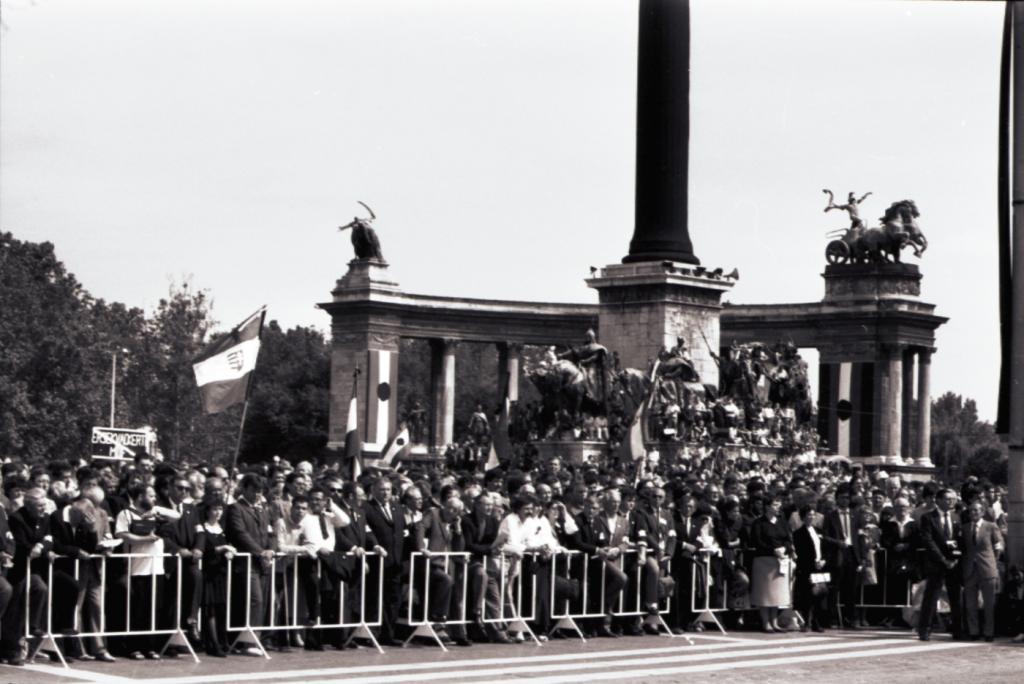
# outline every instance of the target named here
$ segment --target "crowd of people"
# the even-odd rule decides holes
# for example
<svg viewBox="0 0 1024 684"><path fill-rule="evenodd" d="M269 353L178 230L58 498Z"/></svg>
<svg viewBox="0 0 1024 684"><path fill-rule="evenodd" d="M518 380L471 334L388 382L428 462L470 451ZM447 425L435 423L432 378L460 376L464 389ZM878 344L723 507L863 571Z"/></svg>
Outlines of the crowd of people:
<svg viewBox="0 0 1024 684"><path fill-rule="evenodd" d="M2 465L0 615L0 658L19 665L53 634L64 658L108 661L176 656L182 647L165 645L175 630L212 657L260 654L263 647L285 650L360 647L359 624L373 624L377 643L397 647L420 624L431 624L442 643L511 642L559 636L552 606L570 611L586 633L606 637L703 630L709 607L727 627L768 632L875 626L914 628L922 640L941 627L959 638L992 640L998 632L1024 641L1024 578L1019 568L1004 565L1005 490L971 478L955 491L935 482L914 482L838 462L754 461L714 453L609 466L526 459L504 468L463 470L439 462L370 469L353 478L347 464L275 461L236 467L164 463L140 452L132 462L29 465L9 459ZM537 578L518 596L511 589L519 577Z"/></svg>

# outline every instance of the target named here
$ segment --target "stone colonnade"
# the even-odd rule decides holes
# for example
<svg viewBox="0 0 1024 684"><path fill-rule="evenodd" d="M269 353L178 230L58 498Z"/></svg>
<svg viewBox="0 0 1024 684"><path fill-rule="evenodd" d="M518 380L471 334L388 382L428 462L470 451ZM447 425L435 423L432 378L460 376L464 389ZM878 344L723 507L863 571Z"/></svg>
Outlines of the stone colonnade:
<svg viewBox="0 0 1024 684"><path fill-rule="evenodd" d="M932 348L884 345L880 351L880 359L875 363L874 404L877 408L876 414L879 420L872 451L884 463L900 464L907 462L931 467L930 450L931 420L930 373ZM915 362L918 382L916 399L914 395L914 380ZM917 408L915 435L913 423L915 404Z"/></svg>
<svg viewBox="0 0 1024 684"><path fill-rule="evenodd" d="M931 405L930 376L933 347L910 343L883 343L857 345L820 347L818 403L818 432L826 441L830 452L855 459L869 465L902 465L930 468Z"/></svg>
<svg viewBox="0 0 1024 684"><path fill-rule="evenodd" d="M454 442L455 401L456 385L456 352L461 340L447 339L430 339L431 359L431 406L429 446L436 450L440 450ZM513 401L518 400L519 375L523 344L500 342L496 344L498 354L499 382L497 401L500 402L507 398Z"/></svg>

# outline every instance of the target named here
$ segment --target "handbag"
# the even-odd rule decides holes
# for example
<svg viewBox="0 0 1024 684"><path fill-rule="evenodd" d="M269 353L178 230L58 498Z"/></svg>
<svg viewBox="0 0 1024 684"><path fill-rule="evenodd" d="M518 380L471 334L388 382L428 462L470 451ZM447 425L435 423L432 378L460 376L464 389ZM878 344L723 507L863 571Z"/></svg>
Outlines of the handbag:
<svg viewBox="0 0 1024 684"><path fill-rule="evenodd" d="M811 585L811 592L812 596L819 597L827 594L829 590L829 584L831 580L830 573L826 572L820 573L812 573L809 578Z"/></svg>

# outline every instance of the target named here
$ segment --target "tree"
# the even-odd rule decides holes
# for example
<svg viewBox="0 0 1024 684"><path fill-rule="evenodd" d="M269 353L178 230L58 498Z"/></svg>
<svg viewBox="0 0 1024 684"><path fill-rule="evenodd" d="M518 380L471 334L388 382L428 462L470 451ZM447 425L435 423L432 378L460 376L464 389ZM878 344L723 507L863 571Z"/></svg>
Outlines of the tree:
<svg viewBox="0 0 1024 684"><path fill-rule="evenodd" d="M145 424L156 428L161 450L168 459L213 462L229 462L234 452L240 414L240 409L207 416L202 407L192 368L193 359L201 352L215 323L212 318L210 297L205 290L193 290L186 284L172 286L167 299L161 299L154 314L147 322L145 333L126 370L126 397L133 406L134 415Z"/></svg>
<svg viewBox="0 0 1024 684"><path fill-rule="evenodd" d="M0 338L0 453L16 454L30 461L49 459L78 458L86 448L89 430L99 415L103 391L95 376L95 356L99 345L91 310L94 301L57 258L52 243L32 243L16 240L11 233L0 233Z"/></svg>
<svg viewBox="0 0 1024 684"><path fill-rule="evenodd" d="M156 428L161 450L168 459L227 463L234 457L242 409L238 406L216 415L204 414L191 363L209 340L215 324L209 292L175 285L148 319L142 310L93 298L57 258L52 244L18 241L9 233L0 233L0 388L0 455L13 455L30 462L58 459L78 460L88 455L91 427L109 423L111 356L118 353L116 426ZM322 335L313 329L296 328L284 333L274 321L267 328L254 386L246 438L247 455L254 457L315 453L326 445L329 371L329 353Z"/></svg>
<svg viewBox="0 0 1024 684"><path fill-rule="evenodd" d="M974 475L990 479L994 477L1006 482L1006 464L1007 452L990 423L979 420L976 403L973 399L966 399L950 391L932 401L932 416L931 457L936 466L948 473L952 479L960 479L967 475Z"/></svg>
<svg viewBox="0 0 1024 684"><path fill-rule="evenodd" d="M241 461L263 461L277 454L283 457L307 458L321 454L327 443L330 365L329 348L321 333L312 328L296 327L284 332L276 321L272 321L264 328L244 434Z"/></svg>

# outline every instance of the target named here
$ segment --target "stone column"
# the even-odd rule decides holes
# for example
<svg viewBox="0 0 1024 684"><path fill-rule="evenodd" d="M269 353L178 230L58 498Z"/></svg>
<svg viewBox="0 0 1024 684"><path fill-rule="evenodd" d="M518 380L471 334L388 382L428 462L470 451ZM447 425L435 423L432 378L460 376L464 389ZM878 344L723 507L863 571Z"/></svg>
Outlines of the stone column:
<svg viewBox="0 0 1024 684"><path fill-rule="evenodd" d="M518 392L519 370L521 361L522 343L507 343L503 342L497 344L499 354L498 365L499 389L497 400L499 407L506 397L513 402L518 401Z"/></svg>
<svg viewBox="0 0 1024 684"><path fill-rule="evenodd" d="M431 412L431 446L437 450L443 450L446 445L453 443L454 433L455 386L455 352L458 342L450 339L436 340L431 340L431 386L432 391Z"/></svg>
<svg viewBox="0 0 1024 684"><path fill-rule="evenodd" d="M698 265L688 231L688 180L690 45L690 13L688 0L640 0L638 30L635 214L634 234L624 263L667 260Z"/></svg>
<svg viewBox="0 0 1024 684"><path fill-rule="evenodd" d="M378 260L357 259L349 262L349 269L332 290L332 301L319 306L330 313L332 321L331 374L327 448L338 450L344 448L349 407L354 392L357 399L358 423L363 439L364 453L369 457L376 457L396 427L398 402L397 387L401 329L400 316L381 307L374 308L371 302L377 297L394 295L399 292L398 286L387 274L388 264ZM353 370L358 367L361 372L353 385Z"/></svg>
<svg viewBox="0 0 1024 684"><path fill-rule="evenodd" d="M875 426L874 453L878 463L900 463L899 453L901 442L902 414L902 349L884 345L880 350L878 359L875 365L875 400L877 422Z"/></svg>
<svg viewBox="0 0 1024 684"><path fill-rule="evenodd" d="M396 427L398 402L397 391L399 348L399 336L390 333L371 330L354 331L358 324L339 316L333 324L331 355L331 370L328 448L344 449L348 411L353 393L357 399L358 423L366 456L376 457ZM353 370L358 367L360 372L357 378L353 376Z"/></svg>
<svg viewBox="0 0 1024 684"><path fill-rule="evenodd" d="M933 466L930 457L930 442L931 424L930 401L930 368L932 349L920 349L918 357L918 408L917 447L914 454L918 465Z"/></svg>
<svg viewBox="0 0 1024 684"><path fill-rule="evenodd" d="M909 461L915 457L916 445L912 442L913 432L912 426L913 420L914 396L914 351L910 349L903 350L902 361L902 419L900 453L904 460Z"/></svg>

